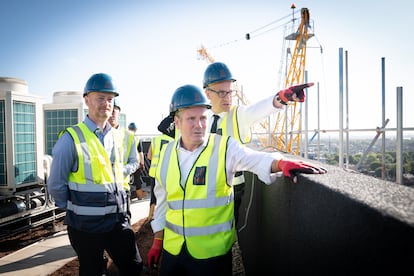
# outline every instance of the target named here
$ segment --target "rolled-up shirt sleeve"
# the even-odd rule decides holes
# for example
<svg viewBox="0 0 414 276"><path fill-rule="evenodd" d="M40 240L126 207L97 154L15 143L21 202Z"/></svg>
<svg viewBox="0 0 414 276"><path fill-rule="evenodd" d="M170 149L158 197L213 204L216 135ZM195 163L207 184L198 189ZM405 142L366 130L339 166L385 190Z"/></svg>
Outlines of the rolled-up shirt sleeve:
<svg viewBox="0 0 414 276"><path fill-rule="evenodd" d="M246 106L244 105L240 105L237 110L238 124L239 131L243 142L246 142L247 137L250 136L251 128L254 124L264 119L268 116L275 113L279 112L284 109L277 108L273 105L274 95L273 95L254 103Z"/></svg>

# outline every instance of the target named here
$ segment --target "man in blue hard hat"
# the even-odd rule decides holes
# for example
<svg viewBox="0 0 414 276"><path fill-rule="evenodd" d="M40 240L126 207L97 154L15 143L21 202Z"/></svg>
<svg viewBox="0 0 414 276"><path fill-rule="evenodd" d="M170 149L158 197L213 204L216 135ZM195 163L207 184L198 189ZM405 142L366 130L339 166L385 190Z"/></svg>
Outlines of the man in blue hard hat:
<svg viewBox="0 0 414 276"><path fill-rule="evenodd" d="M84 90L84 97L85 103L88 107L88 113L84 121L68 128L57 141L52 151L53 157L50 176L47 185L48 189L54 200L57 207L66 209L65 221L70 242L78 257L79 263L79 275L102 275L103 255L105 250L123 275L140 275L143 267L142 260L135 239L135 234L128 219L127 208L127 196L123 185L124 181L123 168L123 142L119 132L113 128L108 121L113 111L114 100L119 94L111 77L103 73L93 74L88 80Z"/></svg>
<svg viewBox="0 0 414 276"><path fill-rule="evenodd" d="M148 267L153 267L161 261L159 275L232 275L232 247L237 238L234 220L233 176L236 171L249 171L256 174L263 183L272 184L280 173L298 182L294 176L299 173L321 174L326 173L326 169L298 160L289 160L279 153L259 152L242 145L231 136L211 134L207 130L208 112L211 106L201 89L193 85L185 85L176 89L172 97L170 107L170 115L173 116L175 128L181 132L179 137L163 146L155 173L155 185L154 192L158 203L151 224L154 234L153 244L147 256Z"/></svg>
<svg viewBox="0 0 414 276"><path fill-rule="evenodd" d="M212 107L209 116L209 124L208 128L210 132L233 137L242 144L248 144L251 140L251 127L257 122L274 113L281 111L284 106L293 101L302 102L305 100L305 96L304 89L313 85L312 83L294 86L290 87L253 104L245 106L237 106L233 105L233 97L235 97L237 92L233 83L236 81L227 65L221 62L214 62L207 67L204 73L203 82L203 87ZM243 172L236 172L235 177L233 182L235 202L234 206L236 228L238 228L239 212L245 188L245 182Z"/></svg>
<svg viewBox="0 0 414 276"><path fill-rule="evenodd" d="M214 62L207 67L204 73L203 82L203 86L206 95L212 105L209 115L209 124L208 128L210 132L232 137L242 144L248 144L251 140L251 127L256 123L270 115L280 111L291 101L303 102L305 99L304 89L313 85L313 83L290 87L253 104L237 106L233 104L233 98L237 95L237 91L234 86L235 79L227 65L221 62ZM233 181L235 226L238 231L246 225L240 225L239 221L240 213L240 209L245 191L245 180L242 170L235 173ZM234 250L239 251L239 248L237 241L234 245ZM248 220L245 216L244 221Z"/></svg>

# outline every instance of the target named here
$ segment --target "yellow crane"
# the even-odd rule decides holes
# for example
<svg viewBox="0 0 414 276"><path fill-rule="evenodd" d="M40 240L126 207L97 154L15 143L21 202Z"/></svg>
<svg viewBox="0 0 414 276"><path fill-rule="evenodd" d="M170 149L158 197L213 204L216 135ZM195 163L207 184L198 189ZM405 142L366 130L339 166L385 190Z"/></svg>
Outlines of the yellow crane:
<svg viewBox="0 0 414 276"><path fill-rule="evenodd" d="M215 62L214 58L208 53L206 48L202 45L201 45L199 49L197 51L199 58L202 59L206 60L210 64Z"/></svg>
<svg viewBox="0 0 414 276"><path fill-rule="evenodd" d="M288 104L283 112L280 112L276 114L273 127L271 129L272 120L268 120L260 124L263 127L268 131L267 135L259 137L259 139L264 147L274 147L281 151L299 155L301 144L301 103L294 102ZM295 41L295 46L293 52L287 50L287 54L291 55L289 68L286 74L285 83L285 88L298 84L304 83L304 78L306 59L306 47L308 39L314 35L309 33L310 23L310 19L309 10L306 8L301 8L301 21L296 31L285 37L285 40L290 40ZM294 3L291 8L295 8ZM293 18L293 24L296 19Z"/></svg>
<svg viewBox="0 0 414 276"><path fill-rule="evenodd" d="M288 104L283 112L276 113L275 118L269 118L257 124L254 128L254 132L263 147L273 147L280 151L299 155L301 143L301 104L296 102ZM286 74L284 85L285 88L298 84L304 83L304 76L306 60L306 48L308 39L315 35L309 32L310 26L310 16L308 8L301 8L301 21L296 31L285 37L285 40L291 41L295 41L293 53L290 49L286 52L290 58L289 68ZM209 63L213 63L215 60L207 51L206 47L202 46L197 50L200 59L206 60ZM249 103L243 92L236 83L237 96L241 103L245 105ZM250 40L250 34L246 34L246 39ZM292 11L296 8L294 4L291 5ZM292 23L295 24L294 11L293 16ZM263 129L266 132L263 134Z"/></svg>

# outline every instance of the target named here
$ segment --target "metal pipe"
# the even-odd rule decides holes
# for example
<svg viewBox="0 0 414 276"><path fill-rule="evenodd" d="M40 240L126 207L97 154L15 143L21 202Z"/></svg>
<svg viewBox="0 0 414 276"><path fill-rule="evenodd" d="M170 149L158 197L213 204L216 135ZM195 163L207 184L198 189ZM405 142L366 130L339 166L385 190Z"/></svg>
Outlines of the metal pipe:
<svg viewBox="0 0 414 276"><path fill-rule="evenodd" d="M403 151L403 147L402 143L403 139L403 116L402 118L403 110L402 100L403 92L403 88L401 87L397 87L397 92L396 90L397 96L397 131L396 136L397 134L396 143L397 141L396 150L396 183L398 184L402 184L403 182L402 175L403 177L403 155L402 157Z"/></svg>
<svg viewBox="0 0 414 276"><path fill-rule="evenodd" d="M385 59L386 58L382 57L381 65L382 65L382 110L382 124L384 124L385 120ZM383 130L382 135L382 179L385 179L385 143L386 139L385 135L387 134Z"/></svg>
<svg viewBox="0 0 414 276"><path fill-rule="evenodd" d="M347 131L349 128L349 110L348 91L348 51L345 51L345 77L346 75L345 82L345 103L346 107L345 111L346 129ZM346 149L345 154L346 152L346 166L345 164L346 169L349 169L349 133L350 132L346 131L346 140L345 145Z"/></svg>
<svg viewBox="0 0 414 276"><path fill-rule="evenodd" d="M319 81L317 84L317 127L318 139L318 143L317 152L318 160L322 160L320 158L320 147L321 143L320 126L320 98L319 91L320 93L319 85Z"/></svg>
<svg viewBox="0 0 414 276"><path fill-rule="evenodd" d="M358 170L363 162L366 156L370 151L373 146L374 145L381 134L382 133L381 129L385 128L389 121L389 119L387 119L382 127L382 128L377 127L377 133L373 140L371 142L367 149L365 150L358 163L356 166L356 170Z"/></svg>
<svg viewBox="0 0 414 276"><path fill-rule="evenodd" d="M346 130L344 131L349 131L350 133L355 132L368 132L375 131L373 132L384 131L395 131L398 129L396 128L380 128L376 127L378 128L362 129L352 129ZM335 132L339 132L339 130L337 129L323 129L321 130L315 129L311 130L308 130L308 132L317 132L322 133ZM269 133L267 132L254 132L251 134L256 135L266 135ZM403 128L404 131L414 131L414 127L409 127L407 128ZM300 132L298 131L292 131L292 133L296 134ZM282 134L279 132L275 132L275 134ZM386 121L388 120L387 118Z"/></svg>
<svg viewBox="0 0 414 276"><path fill-rule="evenodd" d="M343 116L343 48L339 48L339 150L338 148L339 152L338 151L339 157L339 167L343 169Z"/></svg>
<svg viewBox="0 0 414 276"><path fill-rule="evenodd" d="M305 134L304 132L305 139L301 139L302 141L304 140L304 156L307 160L308 158L308 98L310 97L305 97L307 98L305 101L305 123L304 121L305 129ZM304 74L305 79L305 83L309 82L308 81L308 71L305 70L305 76ZM308 93L307 89L305 89L306 94Z"/></svg>

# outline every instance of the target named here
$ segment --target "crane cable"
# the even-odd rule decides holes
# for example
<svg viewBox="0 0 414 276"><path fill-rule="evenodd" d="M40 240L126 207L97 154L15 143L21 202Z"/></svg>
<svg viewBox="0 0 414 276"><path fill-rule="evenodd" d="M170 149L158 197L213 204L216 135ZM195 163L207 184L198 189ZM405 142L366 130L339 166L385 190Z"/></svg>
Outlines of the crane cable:
<svg viewBox="0 0 414 276"><path fill-rule="evenodd" d="M248 40L252 37L254 37L251 35L274 24L287 18L291 16L292 14L287 14L289 15L284 16L265 25L250 32L246 34L245 38ZM260 36L270 31L274 30L283 26L287 25L292 20L289 20L289 21L277 26L270 29L264 31L254 36L255 37ZM298 11L297 11L293 13L293 15L294 17L294 14L300 12ZM295 20L294 18L293 20Z"/></svg>
<svg viewBox="0 0 414 276"><path fill-rule="evenodd" d="M220 48L240 41L243 40L249 40L253 37L257 37L284 26L286 26L293 21L293 24L296 19L294 15L300 12L300 10L296 10L291 13L269 23L250 32L246 33L246 35L237 39L223 43L217 45L212 47L207 47L210 49ZM322 90L326 90L326 78L324 62L323 53L323 49L321 44L315 34L314 36L320 49L321 57L322 75L323 81L322 86L323 84ZM293 18L288 20L288 21L276 26L269 29L265 29L272 25L288 18L292 16ZM329 122L329 115L328 117L328 124ZM263 32L258 32L261 31ZM325 100L326 102L326 97Z"/></svg>
<svg viewBox="0 0 414 276"><path fill-rule="evenodd" d="M320 90L323 91L328 91L327 85L326 74L325 66L324 53L323 48L316 35L314 36L320 48L320 52L321 54L320 59L321 57L320 62L322 74L322 82ZM328 108L326 109L329 110L328 106L332 105L329 103L328 102L327 95L325 92L323 99L324 103L322 103L320 104ZM324 116L322 115L323 118L326 118L328 127L330 124L330 120L331 116L327 115L328 116Z"/></svg>
<svg viewBox="0 0 414 276"><path fill-rule="evenodd" d="M222 47L238 42L242 40L249 40L253 37L257 37L279 28L288 24L292 21L290 20L279 25L266 30L261 32L257 34L256 33L264 29L289 17L292 16L292 14L287 14L289 15L284 16L265 25L245 34L245 36L236 39L223 43L217 45L212 47L208 47L209 49L213 49ZM293 14L299 13L301 11L297 10ZM292 19L295 20L295 18Z"/></svg>

